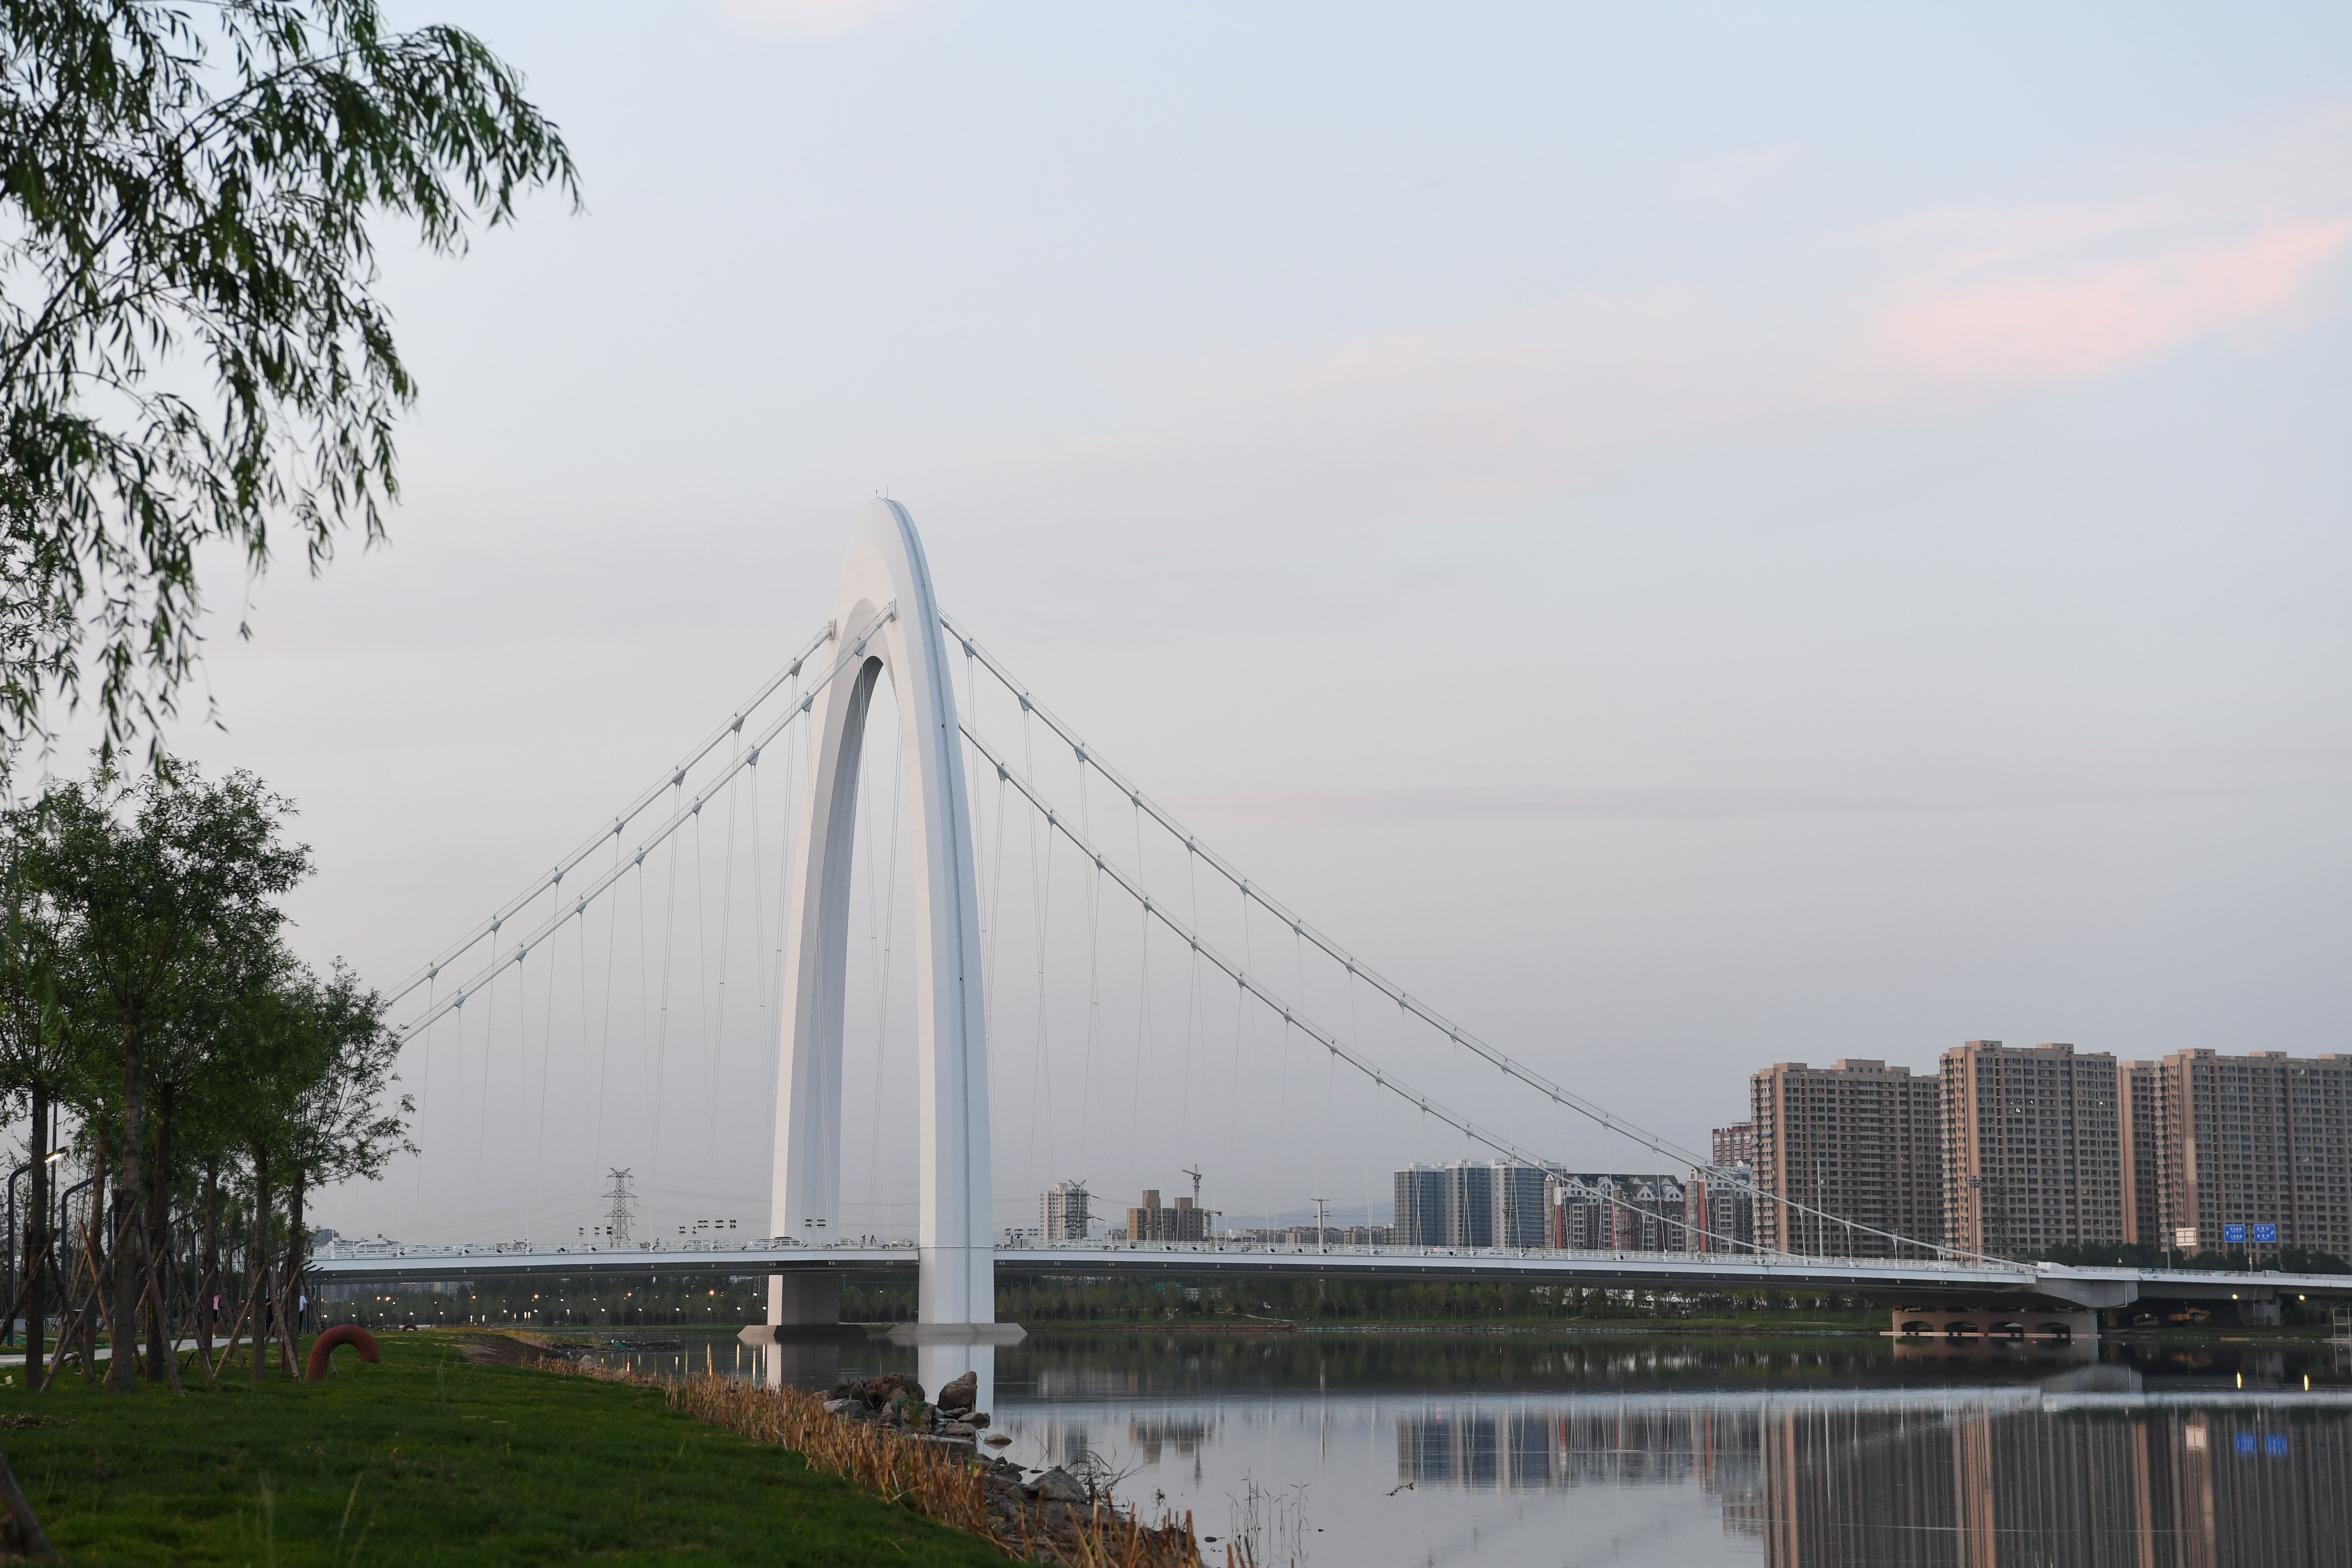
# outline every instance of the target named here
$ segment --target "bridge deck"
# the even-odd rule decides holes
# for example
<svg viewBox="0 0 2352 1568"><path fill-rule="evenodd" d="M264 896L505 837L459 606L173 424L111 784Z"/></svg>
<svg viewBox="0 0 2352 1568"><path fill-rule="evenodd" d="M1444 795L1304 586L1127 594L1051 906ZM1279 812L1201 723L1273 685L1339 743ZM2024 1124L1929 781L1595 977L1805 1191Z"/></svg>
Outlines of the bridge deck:
<svg viewBox="0 0 2352 1568"><path fill-rule="evenodd" d="M1853 1292L1890 1302L1940 1300L2052 1300L2086 1307L2120 1307L2143 1297L2174 1300L2274 1299L2280 1296L2352 1296L2352 1276L2200 1272L1853 1258L1518 1250L1243 1247L1194 1244L1150 1244L1141 1246L998 1247L993 1258L1000 1275L1184 1279L1313 1278L1334 1279L1513 1282L1580 1288L1719 1291L1815 1289ZM338 1242L310 1264L321 1283L667 1275L735 1277L798 1274L884 1277L916 1273L919 1254L913 1245L614 1251L348 1247Z"/></svg>

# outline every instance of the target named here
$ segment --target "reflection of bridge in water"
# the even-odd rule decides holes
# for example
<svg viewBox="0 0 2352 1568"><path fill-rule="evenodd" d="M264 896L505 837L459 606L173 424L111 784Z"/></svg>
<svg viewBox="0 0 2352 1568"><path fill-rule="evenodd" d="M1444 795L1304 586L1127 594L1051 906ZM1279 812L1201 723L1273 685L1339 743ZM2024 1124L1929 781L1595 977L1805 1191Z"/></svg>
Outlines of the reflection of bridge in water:
<svg viewBox="0 0 2352 1568"><path fill-rule="evenodd" d="M2096 1365L2037 1386L1771 1394L1705 1394L1438 1404L1396 1423L1397 1479L1435 1488L1531 1491L1645 1485L1696 1487L1717 1504L1727 1533L1762 1542L1766 1563L1793 1568L1988 1568L2028 1562L2103 1568L2207 1568L2345 1563L2352 1552L2352 1391L2145 1390L2127 1369Z"/></svg>

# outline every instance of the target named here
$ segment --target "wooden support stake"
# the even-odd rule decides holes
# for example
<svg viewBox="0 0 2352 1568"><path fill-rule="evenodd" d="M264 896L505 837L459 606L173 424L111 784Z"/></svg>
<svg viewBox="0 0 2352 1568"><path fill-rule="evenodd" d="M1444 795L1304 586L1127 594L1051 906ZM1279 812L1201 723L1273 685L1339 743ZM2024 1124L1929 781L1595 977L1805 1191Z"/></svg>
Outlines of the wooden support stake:
<svg viewBox="0 0 2352 1568"><path fill-rule="evenodd" d="M0 1501L5 1504L8 1518L0 1523L0 1547L5 1547L11 1555L55 1562L59 1556L47 1541L5 1458L0 1455Z"/></svg>

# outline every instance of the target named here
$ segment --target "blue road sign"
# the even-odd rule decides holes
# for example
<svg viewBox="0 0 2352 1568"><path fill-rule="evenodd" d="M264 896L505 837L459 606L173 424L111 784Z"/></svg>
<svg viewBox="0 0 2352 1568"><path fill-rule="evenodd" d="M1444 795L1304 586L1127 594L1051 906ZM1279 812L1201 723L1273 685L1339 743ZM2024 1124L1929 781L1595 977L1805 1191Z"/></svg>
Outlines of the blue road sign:
<svg viewBox="0 0 2352 1568"><path fill-rule="evenodd" d="M2234 1446L2237 1455L2251 1457L2258 1453L2258 1435L2252 1433L2237 1433L2235 1436Z"/></svg>
<svg viewBox="0 0 2352 1568"><path fill-rule="evenodd" d="M2247 1227L2242 1224L2231 1224L2223 1226L2223 1238L2225 1245L2244 1245L2247 1239Z"/></svg>
<svg viewBox="0 0 2352 1568"><path fill-rule="evenodd" d="M2274 1458L2285 1458L2288 1453L2288 1438L2284 1435L2273 1434L2266 1436L2264 1446L2266 1455Z"/></svg>
<svg viewBox="0 0 2352 1568"><path fill-rule="evenodd" d="M2255 1244L2269 1245L2275 1245L2277 1240L2277 1227L2274 1224L2255 1224L2251 1226L2251 1238Z"/></svg>

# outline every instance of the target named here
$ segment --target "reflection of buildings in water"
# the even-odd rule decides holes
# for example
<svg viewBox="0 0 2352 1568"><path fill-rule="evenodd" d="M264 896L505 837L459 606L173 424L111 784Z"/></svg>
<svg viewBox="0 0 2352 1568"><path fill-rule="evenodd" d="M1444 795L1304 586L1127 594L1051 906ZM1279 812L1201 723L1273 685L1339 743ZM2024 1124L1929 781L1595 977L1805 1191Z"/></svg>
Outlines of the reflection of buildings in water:
<svg viewBox="0 0 2352 1568"><path fill-rule="evenodd" d="M1762 1460L1768 1564L1791 1568L1988 1567L2030 1560L2104 1568L2171 1568L2340 1563L2352 1526L2343 1479L2352 1472L2352 1434L2339 1415L2304 1419L2276 1406L2221 1406L2195 1414L2164 1409L2015 1410L1957 1400L1943 1416L1851 1406L1790 1406L1765 1421Z"/></svg>
<svg viewBox="0 0 2352 1568"><path fill-rule="evenodd" d="M2346 1563L2352 1528L2352 1426L2338 1410L2305 1414L2275 1403L2169 1408L2160 1405L2055 1409L2010 1392L1974 1390L1890 1407L1860 1401L1781 1401L1643 1408L1635 1403L1563 1410L1435 1409L1398 1421L1398 1479L1429 1487L1486 1490L1567 1489L1587 1485L1696 1485L1717 1500L1727 1533L1763 1541L1769 1568L1992 1568L2033 1562L2105 1568L2308 1568Z"/></svg>
<svg viewBox="0 0 2352 1568"><path fill-rule="evenodd" d="M1216 1436L1217 1421L1210 1416L1152 1415L1135 1418L1129 1423L1129 1440L1134 1447L1138 1461L1148 1466L1160 1463L1164 1454L1171 1451L1181 1458L1197 1458L1202 1447Z"/></svg>
<svg viewBox="0 0 2352 1568"><path fill-rule="evenodd" d="M1749 1521L1758 1516L1758 1413L1696 1406L1649 1409L1631 1404L1556 1411L1435 1411L1398 1420L1398 1479L1434 1487L1483 1490L1559 1489L1591 1485L1696 1485L1721 1501L1727 1528L1739 1534L1757 1533Z"/></svg>
<svg viewBox="0 0 2352 1568"><path fill-rule="evenodd" d="M1083 1461L1091 1451L1088 1428L1086 1425L1055 1420L1036 1423L1034 1430L1044 1456L1043 1463L1049 1466L1058 1465L1067 1468Z"/></svg>

